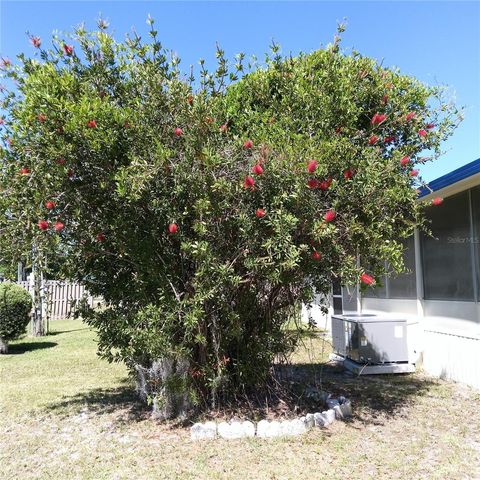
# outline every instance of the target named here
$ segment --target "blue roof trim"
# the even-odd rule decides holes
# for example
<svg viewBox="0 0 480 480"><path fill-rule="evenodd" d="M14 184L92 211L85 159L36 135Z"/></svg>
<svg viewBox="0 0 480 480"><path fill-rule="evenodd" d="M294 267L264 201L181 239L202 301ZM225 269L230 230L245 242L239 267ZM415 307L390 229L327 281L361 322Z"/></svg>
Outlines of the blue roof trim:
<svg viewBox="0 0 480 480"><path fill-rule="evenodd" d="M459 168L430 182L428 185L434 191L436 191L454 184L480 172L480 158ZM432 192L426 187L421 187L418 197L420 198L425 196Z"/></svg>

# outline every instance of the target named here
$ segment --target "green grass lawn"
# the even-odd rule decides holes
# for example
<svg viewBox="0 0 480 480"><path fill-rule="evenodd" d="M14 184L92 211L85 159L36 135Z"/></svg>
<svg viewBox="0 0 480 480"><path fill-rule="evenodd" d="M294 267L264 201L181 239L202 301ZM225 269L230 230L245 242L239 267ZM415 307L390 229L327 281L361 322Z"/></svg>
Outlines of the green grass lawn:
<svg viewBox="0 0 480 480"><path fill-rule="evenodd" d="M346 478L351 479L451 479L480 478L480 393L465 386L433 379L423 374L377 377L353 377L326 366L322 369L324 386L330 391L345 394L353 400L354 418L349 422L337 422L325 430L315 429L300 437L268 440L259 439L194 442L190 440L188 426L156 423L149 418L148 410L136 401L131 382L123 365L108 364L96 356L95 333L79 321L52 321L53 333L45 338L27 338L12 343L9 355L0 357L0 479L93 479L298 479ZM320 375L322 343L321 337L308 337L293 357L293 363L311 366L312 379Z"/></svg>
<svg viewBox="0 0 480 480"><path fill-rule="evenodd" d="M116 389L127 381L125 366L118 364L112 364L99 360L95 354L96 346L96 337L94 332L82 322L66 320L53 322L52 333L45 337L35 338L27 337L18 342L11 342L8 356L0 357L0 365L2 369L2 400L0 412L19 413L35 409L39 409L59 403L78 394L94 391L100 387L105 390Z"/></svg>

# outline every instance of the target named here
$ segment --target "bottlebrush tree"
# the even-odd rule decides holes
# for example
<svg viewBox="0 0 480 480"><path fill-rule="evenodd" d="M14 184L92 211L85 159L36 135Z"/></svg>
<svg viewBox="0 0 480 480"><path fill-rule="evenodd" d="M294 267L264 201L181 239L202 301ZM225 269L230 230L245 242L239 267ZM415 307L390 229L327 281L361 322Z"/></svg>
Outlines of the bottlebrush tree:
<svg viewBox="0 0 480 480"><path fill-rule="evenodd" d="M177 359L188 365L188 373L179 383L197 402L210 402L266 382L273 357L290 353L297 339L285 325L300 302L311 303L314 291L328 294L332 279L370 284L383 272L386 260L395 269L402 269L402 240L424 221L415 188L421 181L416 166L441 154L440 145L452 132L459 118L457 108L445 101L439 87L430 87L357 53L342 53L338 38L327 48L293 58L281 56L275 44L263 66L246 68L241 54L231 69L222 50L217 51L218 69L208 73L202 61L199 80L182 74L177 56L161 47L152 20L148 43L135 36L118 43L101 23L98 31L77 30L68 40L55 37L49 49L37 36L31 43L38 53L32 59L20 54L17 64L3 60L3 74L15 88L4 91L2 118L0 252L9 259L29 258L32 245L45 256L61 251L64 273L106 300L106 308L88 314L87 321L99 331L99 353L106 358L148 368L157 359Z"/></svg>

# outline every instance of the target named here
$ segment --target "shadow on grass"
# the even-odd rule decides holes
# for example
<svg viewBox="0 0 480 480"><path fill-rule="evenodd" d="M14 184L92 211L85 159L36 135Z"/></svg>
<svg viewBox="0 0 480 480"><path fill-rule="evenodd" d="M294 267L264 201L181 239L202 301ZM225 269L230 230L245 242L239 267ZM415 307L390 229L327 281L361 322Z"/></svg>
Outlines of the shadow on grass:
<svg viewBox="0 0 480 480"><path fill-rule="evenodd" d="M45 407L47 411L64 417L69 416L85 409L92 413L100 415L109 414L117 414L115 420L119 422L131 422L140 421L146 418L150 415L151 409L139 400L134 388L130 381L125 380L122 386L116 388L106 389L97 388L84 392L78 394L74 396L65 398L57 402L52 403Z"/></svg>
<svg viewBox="0 0 480 480"><path fill-rule="evenodd" d="M82 331L88 330L91 327L86 326L82 328L73 329L69 330L57 331L50 332L46 335L50 336L54 336L67 333Z"/></svg>
<svg viewBox="0 0 480 480"><path fill-rule="evenodd" d="M288 332L295 336L297 336L301 339L311 339L322 338L324 337L326 333L323 329L317 328L304 328L300 329L287 329Z"/></svg>
<svg viewBox="0 0 480 480"><path fill-rule="evenodd" d="M308 404L310 400L303 398L309 386L318 388L336 397L343 395L351 400L354 412L354 418L365 423L380 423L386 418L394 416L403 415L402 411L420 397L428 395L429 391L439 383L434 379L428 378L418 373L408 374L378 375L367 375L357 376L336 365L328 363L322 364L312 364L277 365L275 369L278 379L283 383L288 383L292 389ZM309 408L316 407L310 403Z"/></svg>
<svg viewBox="0 0 480 480"><path fill-rule="evenodd" d="M50 348L53 348L59 344L55 342L21 342L23 343L13 344L9 345L8 354L14 355L23 354L32 351Z"/></svg>
<svg viewBox="0 0 480 480"><path fill-rule="evenodd" d="M265 390L252 392L244 397L240 396L218 406L216 410L203 409L192 412L191 416L180 425L187 426L192 420L201 421L207 419L244 418L257 421L263 418L296 417L312 412L322 411L328 408L319 397L310 396L309 392L321 391L329 393L336 397L343 395L352 401L353 417L350 421L354 428L364 428L356 423L381 425L389 418L408 415L406 409L421 397L429 395L432 389L439 385L439 382L420 373L410 374L356 376L331 363L302 363L298 364L276 365L274 369L275 373L272 383ZM47 405L46 410L62 417L73 416L86 409L90 414L107 415L113 414L113 422L118 423L134 423L150 418L152 408L140 401L130 380L126 379L120 387L109 389L95 388Z"/></svg>

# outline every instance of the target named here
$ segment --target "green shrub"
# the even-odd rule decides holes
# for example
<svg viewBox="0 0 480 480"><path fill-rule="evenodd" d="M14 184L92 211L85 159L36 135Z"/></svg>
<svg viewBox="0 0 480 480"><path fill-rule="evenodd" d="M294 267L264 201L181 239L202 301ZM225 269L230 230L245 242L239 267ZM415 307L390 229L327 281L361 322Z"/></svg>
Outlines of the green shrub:
<svg viewBox="0 0 480 480"><path fill-rule="evenodd" d="M265 382L273 358L289 354L297 338L285 326L295 308L312 300L314 292L328 294L333 276L346 283L358 281L365 272L356 262L359 254L372 277L383 274L386 263L401 270L402 240L422 223L422 210L414 188L422 184L413 167L441 154L441 142L451 134L457 121L455 107L443 100L442 91L354 53L345 55L336 44L308 55L281 57L276 50L263 67L245 73L241 55L232 71L220 49L215 72L202 71L199 81L191 81L179 71L179 58L163 48L152 25L149 42L143 43L138 36L119 43L103 29L97 32L75 31L74 40L54 38L54 48L42 48L35 60L21 55L19 65L5 66L8 82L17 84L19 92L6 94L2 107L6 112L0 178L4 215L0 217L0 252L11 252L12 258L29 258L33 241L37 252L63 251L65 275L84 283L92 294L104 297L107 307L87 317L99 333L99 351L104 358L148 367L161 358L188 360L191 386L200 402L242 392Z"/></svg>
<svg viewBox="0 0 480 480"><path fill-rule="evenodd" d="M29 293L23 288L18 285L8 282L0 283L0 337L4 343L17 338L25 333L28 324L30 320L30 313L32 306L32 299Z"/></svg>

